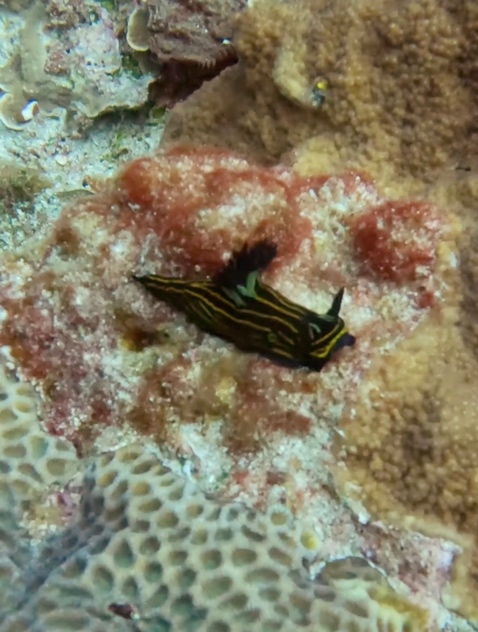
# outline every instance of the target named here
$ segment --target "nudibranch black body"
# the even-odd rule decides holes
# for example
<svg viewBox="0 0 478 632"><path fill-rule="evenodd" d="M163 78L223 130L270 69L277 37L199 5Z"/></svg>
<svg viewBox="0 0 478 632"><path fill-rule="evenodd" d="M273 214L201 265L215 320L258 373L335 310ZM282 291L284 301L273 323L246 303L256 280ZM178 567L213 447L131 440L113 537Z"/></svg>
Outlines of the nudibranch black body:
<svg viewBox="0 0 478 632"><path fill-rule="evenodd" d="M250 246L246 245L239 251L235 252L223 268L211 280L193 281L150 274L132 277L147 288L152 295L186 314L191 321L204 331L227 340L243 351L259 353L271 359L320 371L335 352L345 346L354 345L355 339L348 331L339 313L345 288L340 289L333 299L330 309L324 314L318 314L287 299L260 279L260 272L269 265L276 255L277 249L274 243L264 240Z"/></svg>

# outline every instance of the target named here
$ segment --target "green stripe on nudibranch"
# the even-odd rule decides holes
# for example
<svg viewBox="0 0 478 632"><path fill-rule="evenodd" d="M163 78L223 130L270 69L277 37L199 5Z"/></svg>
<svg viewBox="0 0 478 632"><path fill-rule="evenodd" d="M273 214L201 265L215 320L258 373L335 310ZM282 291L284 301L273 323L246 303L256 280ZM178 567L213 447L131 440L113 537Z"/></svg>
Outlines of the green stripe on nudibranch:
<svg viewBox="0 0 478 632"><path fill-rule="evenodd" d="M339 290L326 314L318 314L289 300L261 281L260 274L270 263L276 255L276 245L268 241L261 241L250 247L246 244L241 251L235 253L221 270L211 280L192 281L155 275L136 276L132 277L147 288L155 297L184 312L190 320L203 330L233 343L241 350L260 353L269 357L320 371L334 352L343 347L354 344L355 338L348 332L339 314L345 288Z"/></svg>

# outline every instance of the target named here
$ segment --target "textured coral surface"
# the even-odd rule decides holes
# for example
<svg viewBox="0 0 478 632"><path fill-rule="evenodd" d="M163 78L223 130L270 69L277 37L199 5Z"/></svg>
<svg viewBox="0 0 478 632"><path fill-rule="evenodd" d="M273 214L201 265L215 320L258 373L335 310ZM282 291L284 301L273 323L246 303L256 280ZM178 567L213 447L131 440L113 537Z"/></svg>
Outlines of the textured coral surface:
<svg viewBox="0 0 478 632"><path fill-rule="evenodd" d="M478 181L476 173L478 10L475 0L257 0L237 18L232 48L222 16L233 4L94 0L0 1L0 120L0 192L0 352L2 364L0 383L0 632L27 630L206 630L212 632L259 630L470 632L478 624L477 320ZM342 315L358 343L337 353L320 374L276 364L204 334L132 281L132 274L156 273L203 280L218 271L234 250L265 237L277 242L278 254L263 279L293 301L324 314L338 288L345 287ZM215 72L233 49L241 59L172 112L161 153L130 162L105 184L101 178L116 171L116 162L155 147L151 54L164 60L158 91L176 81L176 59L195 71L184 80L190 90L200 69ZM109 111L139 106L149 103L132 116L97 118ZM63 212L49 201L52 189L67 197Z"/></svg>
<svg viewBox="0 0 478 632"><path fill-rule="evenodd" d="M280 502L315 530L311 576L316 577L324 561L346 556L370 558L388 573L399 593L428 610L429 630L447 621L438 599L448 583L454 547L444 541L381 526L357 528L355 511L363 522L366 515L344 482L345 505L338 500L336 485L336 432L361 402L362 393L374 383L373 370L429 321L450 319L447 312L458 275L453 254L459 226L456 218L430 203L385 198L370 180L353 172L340 176L301 177L289 167L262 168L234 154L216 150L179 148L129 163L101 193L66 208L47 237L2 257L0 342L10 364L35 386L41 398L42 423L50 433L72 442L81 458L137 442L139 436L173 462L179 457L206 490L264 508ZM331 297L342 284L347 290L342 314L358 341L355 347L342 350L320 373L283 367L256 356L241 353L221 340L205 335L131 281L132 273L154 272L202 279L220 269L232 250L266 236L278 243L278 256L264 278L287 297L322 313L329 307ZM399 610L401 597L390 597L373 588L371 595ZM126 593L119 592L106 605L120 611ZM415 558L424 570L418 579L416 568L407 565ZM338 620L330 614L326 629L335 629ZM63 512L71 504L62 491ZM105 570L97 571L106 582Z"/></svg>
<svg viewBox="0 0 478 632"><path fill-rule="evenodd" d="M121 173L112 190L65 211L33 255L6 257L0 290L4 312L0 340L20 364L25 375L36 380L42 390L49 429L81 442L80 434L97 435L100 428L125 414L142 430L163 437L175 432L176 422L221 420L221 432L234 449L251 450L262 444L261 434L282 429L290 435L307 432L314 417L306 409L300 413L292 401L301 392L314 410L317 394L330 409L353 399L358 375L380 350L372 342L379 337L392 348L402 336L413 329L434 302L442 281L431 273L441 265L451 264L444 258L439 265L438 243L451 237L452 225L434 206L415 203L384 201L374 186L353 173L343 178L302 178L285 168L266 169L224 152L185 149L130 163ZM293 372L255 357L240 354L216 339L204 338L190 325L161 333L157 325L167 328L173 317L169 309L149 297L131 281L131 273L148 271L201 278L218 270L231 250L265 237L277 242L279 255L266 277L293 299L321 312L339 286L346 285L345 319L360 341L357 349L342 351L321 376L302 371ZM385 235L377 232L377 223L392 223L394 228ZM395 282L384 297L379 284L392 278ZM279 387L281 396L271 401L269 391ZM139 395L138 406L132 406L131 393Z"/></svg>
<svg viewBox="0 0 478 632"><path fill-rule="evenodd" d="M157 102L168 105L184 98L195 90L205 81L217 75L226 67L237 62L237 55L231 42L233 32L234 16L247 5L246 0L197 0L193 2L186 0L146 0L138 4L128 19L126 38L131 50L139 52L138 59L144 63L145 56L152 65L159 65L159 75L154 92Z"/></svg>
<svg viewBox="0 0 478 632"><path fill-rule="evenodd" d="M162 62L196 63L199 67L206 65L213 64L223 56L223 49L227 47L227 43L232 37L233 31L232 16L246 5L245 0L200 0L193 3L182 0L178 1L159 2L158 0L148 0L142 4L148 9L148 20L147 27L150 34L149 47L152 52Z"/></svg>
<svg viewBox="0 0 478 632"><path fill-rule="evenodd" d="M241 63L206 86L173 112L164 140L176 142L184 139L235 147L270 163L288 151L306 146L320 168L342 170L346 167L366 167L370 173L395 181L404 175L430 179L442 168L468 167L476 152L477 95L475 58L478 45L478 6L474 0L451 2L447 0L362 0L356 1L302 0L298 3L262 0L239 16L234 42ZM321 78L327 80L329 86L321 108L314 96L314 87Z"/></svg>
<svg viewBox="0 0 478 632"><path fill-rule="evenodd" d="M314 579L306 570L311 553L306 532L302 533L288 510L279 505L262 514L237 503L221 503L206 498L192 482L163 466L155 454L137 443L77 465L84 470L81 498L69 519L57 523L57 531L46 538L36 553L26 530L18 524L22 509L28 509L41 494L69 481L75 464L74 452L65 440L48 436L40 427L35 412L35 397L31 387L17 382L0 367L0 434L2 441L0 464L3 473L0 512L0 631L31 630L50 632L72 630L118 630L224 632L247 629L265 632L304 630L375 632L386 629L396 632L420 632L426 624L426 613L397 596L381 573L362 558L349 557L326 564Z"/></svg>
<svg viewBox="0 0 478 632"><path fill-rule="evenodd" d="M72 2L61 0L50 0L46 2L34 1L27 9L19 13L0 8L0 29L2 40L2 52L0 58L0 122L11 130L22 131L31 127L40 138L48 127L50 116L64 121L67 116L86 126L94 118L106 112L140 107L148 99L148 87L153 78L150 73L131 72L121 51L118 33L109 13L97 2L90 0L76 0ZM19 11L20 7L14 6L8 8Z"/></svg>
<svg viewBox="0 0 478 632"><path fill-rule="evenodd" d="M458 242L445 248L457 274L446 276L452 291L422 292L416 303L431 312L429 322L420 324L409 339L391 348L378 334L375 340L384 352L363 376L340 421L344 436L337 453L344 458L343 491L354 502L362 502L373 515L401 525L415 524L423 533L448 534L466 550L455 565L453 587L445 603L477 620L478 568L476 542L477 499L475 382L478 339L476 290L478 277L476 211L478 207L476 123L478 119L476 57L478 46L478 4L473 0L386 0L277 2L266 0L255 3L238 17L234 43L241 61L174 109L163 138L164 147L186 138L196 142L235 147L267 164L293 160L297 171L306 176L321 172L342 173L345 167L364 171L377 179L386 191L408 199L403 209L400 201L383 201L363 215L349 217L348 225L356 256L362 260L361 272L379 278L388 292L390 283L412 280L431 254L421 247L434 231L433 208L435 204L456 215L462 228ZM435 309L438 294L447 307ZM420 198L410 206L408 196Z"/></svg>

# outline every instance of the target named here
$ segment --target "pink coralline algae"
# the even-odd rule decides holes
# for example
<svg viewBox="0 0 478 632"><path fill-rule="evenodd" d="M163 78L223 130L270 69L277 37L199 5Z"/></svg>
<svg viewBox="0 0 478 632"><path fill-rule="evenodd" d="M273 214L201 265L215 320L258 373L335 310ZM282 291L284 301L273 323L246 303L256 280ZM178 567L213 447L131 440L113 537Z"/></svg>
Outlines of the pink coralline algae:
<svg viewBox="0 0 478 632"><path fill-rule="evenodd" d="M207 434L214 427L218 440L233 456L267 449L285 435L303 437L316 427L318 419L338 420L337 411L353 402L355 385L383 345L390 347L414 327L434 300L437 246L448 221L434 208L383 199L372 183L352 172L341 177L302 177L283 165L272 168L257 167L239 156L216 150L182 148L134 161L125 167L104 192L64 210L47 240L39 243L35 252L3 256L0 295L2 310L0 340L26 379L33 380L42 396L44 421L50 432L71 438L81 453L88 453L95 438L108 426L126 425L187 452L182 432L186 423ZM256 356L243 354L221 340L206 336L165 305L153 299L131 281L131 275L148 272L202 279L218 270L234 248L266 237L278 244L278 257L266 272L265 280L291 299L319 312L327 310L332 296L343 285L346 289L343 311L350 329L357 337L357 347L341 350L320 374L283 367ZM393 221L392 239L378 238L378 226ZM381 279L370 273L379 257L389 267ZM400 210L390 219L390 208Z"/></svg>
<svg viewBox="0 0 478 632"><path fill-rule="evenodd" d="M413 280L420 274L420 268L426 269L434 263L434 252L429 248L430 236L440 231L440 222L432 205L424 202L405 203L401 202L386 202L355 218L352 222L352 230L355 246L367 269L383 279L396 281Z"/></svg>

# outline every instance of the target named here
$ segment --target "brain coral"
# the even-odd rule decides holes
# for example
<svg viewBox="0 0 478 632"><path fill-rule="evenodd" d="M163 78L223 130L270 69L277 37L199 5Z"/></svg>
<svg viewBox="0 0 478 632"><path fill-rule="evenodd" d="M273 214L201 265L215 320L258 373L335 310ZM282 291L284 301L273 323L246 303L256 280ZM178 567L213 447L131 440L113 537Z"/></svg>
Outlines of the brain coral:
<svg viewBox="0 0 478 632"><path fill-rule="evenodd" d="M453 3L442 0L376 0L347 1L303 0L299 3L265 0L255 4L239 16L234 43L241 59L240 66L226 72L173 112L165 138L169 142L184 138L236 146L266 161L273 161L291 149L306 145L316 165L329 169L346 166L365 167L373 174L394 177L406 175L429 179L441 168L467 164L476 153L477 89L472 59L478 45L478 9L474 0ZM329 85L322 107L317 107L313 89L318 79L326 79Z"/></svg>
<svg viewBox="0 0 478 632"><path fill-rule="evenodd" d="M311 553L301 546L300 532L284 507L271 508L266 516L239 504L224 504L207 499L190 481L170 471L142 445L133 445L98 456L86 464L79 507L67 525L43 540L36 554L28 543L28 534L18 525L22 508L33 511L37 502L58 483L67 484L74 470L75 455L65 440L49 436L39 427L33 391L0 368L0 464L2 475L0 502L0 631L65 632L69 630L104 632L112 630L227 632L246 628L263 632L302 630L376 632L386 629L402 632L421 632L426 625L426 614L397 595L389 586L382 574L361 558L347 558L327 563L316 577L309 576L301 559Z"/></svg>

